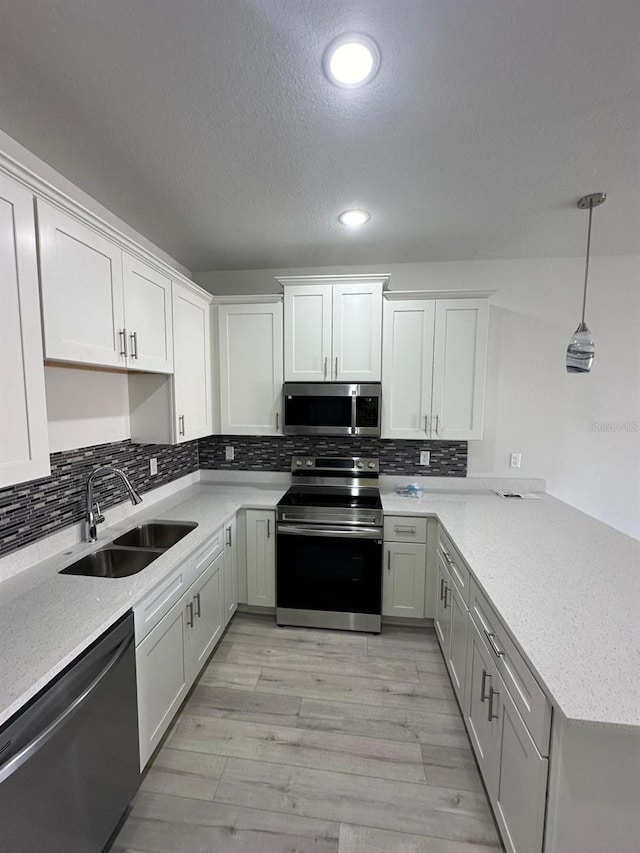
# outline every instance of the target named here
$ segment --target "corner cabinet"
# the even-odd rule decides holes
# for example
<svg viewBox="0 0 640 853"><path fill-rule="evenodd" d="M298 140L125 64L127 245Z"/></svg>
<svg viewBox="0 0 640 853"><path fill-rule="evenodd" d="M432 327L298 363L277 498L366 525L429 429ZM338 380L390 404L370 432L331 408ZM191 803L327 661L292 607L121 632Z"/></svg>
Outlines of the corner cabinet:
<svg viewBox="0 0 640 853"><path fill-rule="evenodd" d="M284 381L303 382L378 382L381 378L382 291L389 277L359 276L354 280L347 277L278 278L284 288Z"/></svg>
<svg viewBox="0 0 640 853"><path fill-rule="evenodd" d="M385 298L383 326L383 409L382 438L410 439L469 440L482 438L488 321L488 301L487 297L445 299L425 298L399 298Z"/></svg>
<svg viewBox="0 0 640 853"><path fill-rule="evenodd" d="M175 369L173 375L131 372L128 376L131 438L134 443L178 444L212 434L213 424L211 345L211 297L198 289L173 282L172 289L172 303L174 358Z"/></svg>
<svg viewBox="0 0 640 853"><path fill-rule="evenodd" d="M222 434L235 435L282 435L281 406L283 375L282 332L282 302L257 302L218 305L220 382L220 417Z"/></svg>
<svg viewBox="0 0 640 853"><path fill-rule="evenodd" d="M2 304L0 317L0 487L47 476L50 472L44 373L41 338L33 196L23 186L0 174L0 289Z"/></svg>
<svg viewBox="0 0 640 853"><path fill-rule="evenodd" d="M37 204L41 291L45 357L50 360L162 373L173 373L171 281L152 266L124 252L121 247L93 228L39 198Z"/></svg>

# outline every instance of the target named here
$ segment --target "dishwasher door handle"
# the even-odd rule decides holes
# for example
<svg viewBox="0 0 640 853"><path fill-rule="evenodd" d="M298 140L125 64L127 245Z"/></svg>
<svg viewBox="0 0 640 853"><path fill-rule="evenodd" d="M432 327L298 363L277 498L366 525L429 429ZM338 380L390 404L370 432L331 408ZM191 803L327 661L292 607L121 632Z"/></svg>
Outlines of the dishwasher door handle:
<svg viewBox="0 0 640 853"><path fill-rule="evenodd" d="M100 672L82 692L42 731L38 734L15 755L0 766L0 783L4 782L47 743L65 723L88 699L94 691L126 654L134 642L134 636L126 638L114 652L108 662Z"/></svg>

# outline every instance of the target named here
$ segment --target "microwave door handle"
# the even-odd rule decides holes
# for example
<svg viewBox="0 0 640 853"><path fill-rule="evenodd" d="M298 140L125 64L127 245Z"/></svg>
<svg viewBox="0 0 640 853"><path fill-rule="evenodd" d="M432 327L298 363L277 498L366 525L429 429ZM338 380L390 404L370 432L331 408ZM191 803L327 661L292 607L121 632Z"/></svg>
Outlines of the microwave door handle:
<svg viewBox="0 0 640 853"><path fill-rule="evenodd" d="M357 433L357 392L355 389L352 393L351 421L351 434L354 435Z"/></svg>

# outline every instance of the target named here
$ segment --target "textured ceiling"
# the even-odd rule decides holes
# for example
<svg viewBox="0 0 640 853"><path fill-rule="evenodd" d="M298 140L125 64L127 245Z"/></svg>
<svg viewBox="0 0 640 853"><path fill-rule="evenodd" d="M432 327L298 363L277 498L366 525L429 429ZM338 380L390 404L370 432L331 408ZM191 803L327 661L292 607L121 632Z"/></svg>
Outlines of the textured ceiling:
<svg viewBox="0 0 640 853"><path fill-rule="evenodd" d="M576 255L584 254L587 217L573 206L580 194L606 189L610 199L594 216L594 254L640 252L640 4L633 0L147 0L2 0L0 7L0 127L192 270ZM368 32L381 47L382 67L373 82L359 91L334 88L322 76L321 58L328 41L344 31ZM367 228L350 233L337 223L337 213L352 205L368 208L372 218Z"/></svg>

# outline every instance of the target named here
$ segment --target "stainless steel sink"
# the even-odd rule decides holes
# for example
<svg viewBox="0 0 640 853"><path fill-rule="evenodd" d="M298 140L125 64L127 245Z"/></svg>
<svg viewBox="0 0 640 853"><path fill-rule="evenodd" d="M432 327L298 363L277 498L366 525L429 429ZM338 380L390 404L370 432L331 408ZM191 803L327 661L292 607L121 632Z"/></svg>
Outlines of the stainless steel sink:
<svg viewBox="0 0 640 853"><path fill-rule="evenodd" d="M114 545L132 548L145 548L166 550L178 542L198 525L193 522L167 522L157 521L143 524L127 532L114 540Z"/></svg>
<svg viewBox="0 0 640 853"><path fill-rule="evenodd" d="M106 547L83 557L60 572L64 574L99 577L122 578L138 573L161 555L161 550L150 550Z"/></svg>

